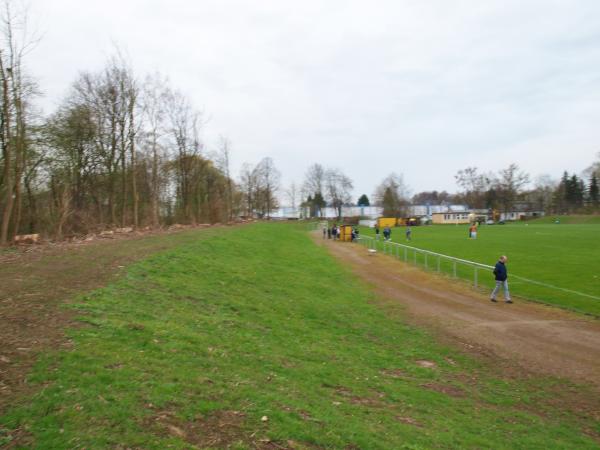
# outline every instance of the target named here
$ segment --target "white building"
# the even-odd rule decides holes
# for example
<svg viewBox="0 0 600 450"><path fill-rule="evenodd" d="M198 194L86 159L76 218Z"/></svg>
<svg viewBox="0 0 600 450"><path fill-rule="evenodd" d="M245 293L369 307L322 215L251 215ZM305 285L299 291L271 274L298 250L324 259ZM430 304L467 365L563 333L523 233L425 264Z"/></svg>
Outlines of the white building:
<svg viewBox="0 0 600 450"><path fill-rule="evenodd" d="M524 220L538 217L542 217L545 215L543 211L510 211L506 212L500 212L499 220L503 221L507 221Z"/></svg>

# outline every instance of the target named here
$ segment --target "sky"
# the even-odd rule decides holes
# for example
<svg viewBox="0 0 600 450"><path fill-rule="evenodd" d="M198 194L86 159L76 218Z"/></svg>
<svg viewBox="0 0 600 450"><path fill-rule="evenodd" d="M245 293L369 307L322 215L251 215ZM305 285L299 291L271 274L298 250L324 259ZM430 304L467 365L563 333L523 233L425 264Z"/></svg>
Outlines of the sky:
<svg viewBox="0 0 600 450"><path fill-rule="evenodd" d="M379 182L391 172L401 174L413 193L425 190L457 191L454 176L458 170L474 165L482 171L497 171L515 162L533 178L546 173L558 179L564 170L578 173L591 164L600 149L600 2L596 0L471 0L319 1L257 0L29 0L30 27L42 37L28 57L28 69L45 95L39 101L46 113L52 112L66 95L78 72L100 70L117 45L126 53L139 78L156 70L169 77L173 85L188 95L207 120L202 134L208 150L215 148L221 134L231 141L234 174L245 161L254 164L264 157L271 157L282 174L282 185L301 184L307 166L316 162L343 170L354 182L354 198L364 193L370 196Z"/></svg>

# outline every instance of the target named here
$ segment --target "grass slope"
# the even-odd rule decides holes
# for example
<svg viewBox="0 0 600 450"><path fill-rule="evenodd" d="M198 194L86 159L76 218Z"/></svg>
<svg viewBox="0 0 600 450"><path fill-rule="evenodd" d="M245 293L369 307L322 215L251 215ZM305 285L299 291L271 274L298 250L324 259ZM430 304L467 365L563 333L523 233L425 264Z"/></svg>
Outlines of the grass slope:
<svg viewBox="0 0 600 450"><path fill-rule="evenodd" d="M549 215L532 221L529 223L542 224L554 224L557 218L561 224L579 224L600 225L600 215Z"/></svg>
<svg viewBox="0 0 600 450"><path fill-rule="evenodd" d="M511 273L530 279L560 287L600 297L600 225L591 224L587 225L551 224L532 222L506 225L480 226L477 240L468 240L468 225L443 225L412 228L412 241L408 244L404 238L404 228L393 228L392 238L398 242L444 254L493 266L500 255L505 254L509 257L509 282L515 294L524 297L541 300L548 303L600 316L600 301L553 289L529 284L510 277ZM493 283L493 275L482 270L479 278L481 284L491 287ZM461 269L457 275L473 280L473 270ZM374 235L373 229L362 229L363 234ZM450 267L448 263L443 269L450 274Z"/></svg>
<svg viewBox="0 0 600 450"><path fill-rule="evenodd" d="M200 237L197 241L131 266L124 278L84 298L78 306L84 325L69 332L73 349L46 355L29 381L41 387L39 393L0 418L0 444L9 444L13 436L30 436L31 448L367 448L371 449L468 448L597 448L598 442L585 433L600 433L600 426L584 415L569 412L567 397L582 390L550 378L502 379L476 362L439 345L421 331L405 324L399 307L379 299L312 241L303 230L284 224L263 224L224 231L220 237Z"/></svg>

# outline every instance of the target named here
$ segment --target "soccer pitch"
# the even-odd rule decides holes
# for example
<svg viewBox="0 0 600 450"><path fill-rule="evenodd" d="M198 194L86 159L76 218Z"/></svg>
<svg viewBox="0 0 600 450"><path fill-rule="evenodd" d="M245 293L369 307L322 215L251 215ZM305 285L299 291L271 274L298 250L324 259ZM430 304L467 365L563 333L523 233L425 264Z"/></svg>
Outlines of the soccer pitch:
<svg viewBox="0 0 600 450"><path fill-rule="evenodd" d="M468 238L468 225L439 225L412 227L412 240L408 243L405 238L405 229L401 227L392 229L392 241L435 252L488 265L494 265L500 255L508 255L509 284L514 295L600 316L600 301L549 287L541 286L510 278L511 274L516 275L557 287L600 297L600 223L568 223L573 221L566 217L559 225L548 219L538 222L514 223L503 225L480 225L476 241ZM479 285L490 288L493 283L493 274L480 269ZM458 277L472 280L472 270L465 267L458 270ZM374 229L362 228L361 233L374 236Z"/></svg>

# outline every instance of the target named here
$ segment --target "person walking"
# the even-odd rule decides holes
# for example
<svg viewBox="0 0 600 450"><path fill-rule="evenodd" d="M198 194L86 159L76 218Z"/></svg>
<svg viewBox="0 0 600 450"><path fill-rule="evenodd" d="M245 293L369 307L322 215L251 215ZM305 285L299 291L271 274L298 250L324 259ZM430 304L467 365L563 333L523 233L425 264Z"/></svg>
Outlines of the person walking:
<svg viewBox="0 0 600 450"><path fill-rule="evenodd" d="M412 232L410 226L407 225L406 232L406 239L407 241L411 241L411 234Z"/></svg>
<svg viewBox="0 0 600 450"><path fill-rule="evenodd" d="M322 232L323 236L323 239L326 239L327 235L328 226L327 228L327 226L323 226Z"/></svg>
<svg viewBox="0 0 600 450"><path fill-rule="evenodd" d="M497 302L496 297L501 287L502 287L506 303L513 303L510 296L507 279L508 277L506 264L507 260L507 256L503 255L499 259L499 260L496 264L493 272L495 276L496 285L490 296L490 301Z"/></svg>
<svg viewBox="0 0 600 450"><path fill-rule="evenodd" d="M380 230L378 225L376 223L375 228L375 234L376 240L379 240L380 236Z"/></svg>

